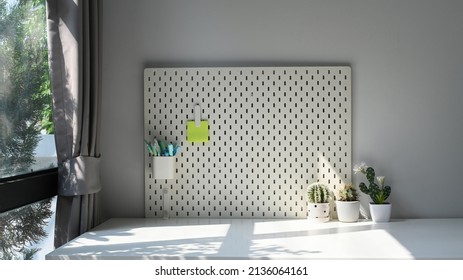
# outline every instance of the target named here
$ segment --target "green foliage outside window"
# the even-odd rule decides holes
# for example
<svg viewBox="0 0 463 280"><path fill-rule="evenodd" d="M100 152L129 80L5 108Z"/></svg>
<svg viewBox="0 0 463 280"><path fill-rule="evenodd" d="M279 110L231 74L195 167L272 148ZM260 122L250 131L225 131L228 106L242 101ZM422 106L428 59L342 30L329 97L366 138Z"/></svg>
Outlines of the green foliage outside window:
<svg viewBox="0 0 463 280"><path fill-rule="evenodd" d="M5 177L4 174L13 175L30 171L31 165L35 162L34 151L39 141L41 131L53 132L52 114L49 75L46 24L46 11L44 1L30 0L22 0L14 1L0 0L0 177Z"/></svg>
<svg viewBox="0 0 463 280"><path fill-rule="evenodd" d="M44 0L0 0L0 178L13 176L20 173L28 173L35 161L34 152L39 141L41 133L53 133L52 111L48 63L48 56L46 22L46 9ZM0 259L32 259L35 253L40 249L33 247L48 234L43 230L47 220L52 214L50 199L4 213L0 213Z"/></svg>
<svg viewBox="0 0 463 280"><path fill-rule="evenodd" d="M47 223L46 221L52 216L51 203L51 199L48 200L39 202L4 213L0 214L0 260L19 260L17 259L31 260L40 249L32 246L48 235L44 229Z"/></svg>

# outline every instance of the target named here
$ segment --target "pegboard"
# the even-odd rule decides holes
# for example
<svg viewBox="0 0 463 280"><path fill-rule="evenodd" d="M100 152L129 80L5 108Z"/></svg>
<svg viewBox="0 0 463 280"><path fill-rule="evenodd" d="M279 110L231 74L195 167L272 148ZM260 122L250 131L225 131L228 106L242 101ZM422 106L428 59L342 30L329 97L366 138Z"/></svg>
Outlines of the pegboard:
<svg viewBox="0 0 463 280"><path fill-rule="evenodd" d="M325 182L333 191L345 182L351 182L351 67L233 67L229 68L147 68L144 72L144 137L148 140L157 139L180 144L183 150L176 160L176 178L172 180L156 180L152 178L151 157L145 152L145 217L160 217L167 212L170 217L235 217L306 218L306 191L308 184L317 181ZM209 143L187 143L186 138L186 121L194 119L194 108L197 103L201 106L203 120L209 120Z"/></svg>

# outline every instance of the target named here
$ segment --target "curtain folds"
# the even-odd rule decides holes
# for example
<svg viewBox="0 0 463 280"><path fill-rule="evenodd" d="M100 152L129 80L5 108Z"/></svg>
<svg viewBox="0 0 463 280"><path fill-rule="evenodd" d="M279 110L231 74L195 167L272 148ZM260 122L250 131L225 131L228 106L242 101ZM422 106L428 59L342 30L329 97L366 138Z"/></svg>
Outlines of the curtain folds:
<svg viewBox="0 0 463 280"><path fill-rule="evenodd" d="M58 247L92 228L98 224L98 193L101 189L100 178L100 149L99 145L101 90L101 26L100 22L101 0L47 0L48 39L49 51L49 62L55 126L55 137L59 167L59 181L55 231L55 247Z"/></svg>

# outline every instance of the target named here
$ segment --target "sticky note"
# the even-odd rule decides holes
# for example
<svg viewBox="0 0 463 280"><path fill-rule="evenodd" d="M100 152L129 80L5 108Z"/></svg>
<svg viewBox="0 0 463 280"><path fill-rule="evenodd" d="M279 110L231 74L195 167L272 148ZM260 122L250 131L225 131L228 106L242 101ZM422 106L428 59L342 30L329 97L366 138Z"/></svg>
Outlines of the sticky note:
<svg viewBox="0 0 463 280"><path fill-rule="evenodd" d="M190 142L208 142L209 135L208 130L208 121L201 121L200 124L202 124L198 127L196 126L195 121L187 121L187 141Z"/></svg>

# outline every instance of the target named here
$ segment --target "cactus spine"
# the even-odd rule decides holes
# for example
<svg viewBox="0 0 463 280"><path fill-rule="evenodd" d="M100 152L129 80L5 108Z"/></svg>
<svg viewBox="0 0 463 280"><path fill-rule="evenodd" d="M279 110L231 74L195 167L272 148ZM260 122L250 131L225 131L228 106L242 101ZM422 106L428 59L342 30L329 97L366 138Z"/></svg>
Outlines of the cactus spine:
<svg viewBox="0 0 463 280"><path fill-rule="evenodd" d="M353 184L346 184L343 189L342 188L339 192L339 196L338 200L341 201L357 201L359 195L357 191L352 185Z"/></svg>
<svg viewBox="0 0 463 280"><path fill-rule="evenodd" d="M309 185L307 194L308 196L308 202L311 203L327 203L330 197L330 193L327 186L321 183L317 182L310 185Z"/></svg>

